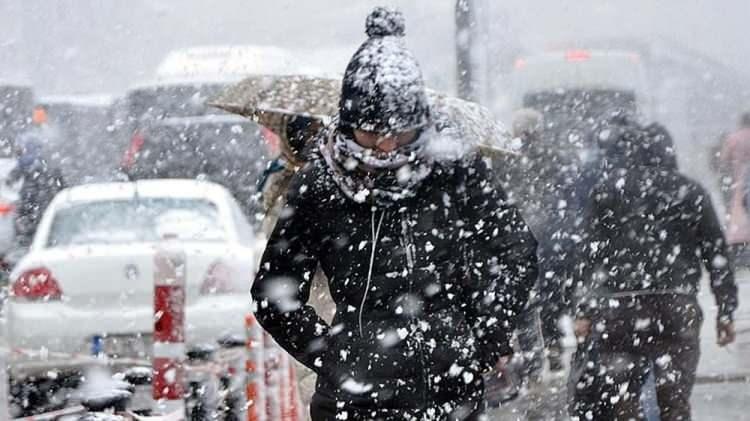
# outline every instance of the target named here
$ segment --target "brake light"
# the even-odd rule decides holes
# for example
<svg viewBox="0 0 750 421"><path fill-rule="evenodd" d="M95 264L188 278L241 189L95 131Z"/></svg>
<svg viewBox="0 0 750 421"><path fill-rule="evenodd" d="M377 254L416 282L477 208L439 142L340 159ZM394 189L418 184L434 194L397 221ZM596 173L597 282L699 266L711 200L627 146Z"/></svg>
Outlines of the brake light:
<svg viewBox="0 0 750 421"><path fill-rule="evenodd" d="M6 216L10 214L15 210L15 206L13 204L9 203L0 203L0 216Z"/></svg>
<svg viewBox="0 0 750 421"><path fill-rule="evenodd" d="M567 61L576 62L589 60L591 57L591 52L584 50L570 50L566 52L565 57Z"/></svg>
<svg viewBox="0 0 750 421"><path fill-rule="evenodd" d="M201 285L200 292L201 295L210 295L231 293L236 292L231 277L231 268L223 262L219 261L212 264L209 268L206 277Z"/></svg>
<svg viewBox="0 0 750 421"><path fill-rule="evenodd" d="M31 300L59 300L62 296L62 291L58 283L49 270L45 268L36 268L25 271L15 282L12 287L12 296L25 298Z"/></svg>
<svg viewBox="0 0 750 421"><path fill-rule="evenodd" d="M136 157L145 142L144 136L138 132L135 132L131 138L130 144L123 157L121 162L121 166L126 169L132 168L135 163Z"/></svg>

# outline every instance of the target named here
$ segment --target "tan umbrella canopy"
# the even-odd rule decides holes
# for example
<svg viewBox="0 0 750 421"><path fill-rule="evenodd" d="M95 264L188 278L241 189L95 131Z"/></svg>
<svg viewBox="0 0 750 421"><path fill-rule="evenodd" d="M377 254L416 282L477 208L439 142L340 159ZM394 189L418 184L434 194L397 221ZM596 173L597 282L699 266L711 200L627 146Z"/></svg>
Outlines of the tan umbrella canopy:
<svg viewBox="0 0 750 421"><path fill-rule="evenodd" d="M284 76L261 75L249 77L227 89L207 104L230 112L248 117L271 130L281 138L283 145L286 141L286 129L288 121L293 117L302 116L318 120L323 125L338 112L340 88L340 80L298 75ZM487 153L498 154L513 153L510 144L511 137L507 130L493 117L490 111L478 104L428 90L428 97L431 104L431 109L437 122L462 141L477 145Z"/></svg>
<svg viewBox="0 0 750 421"><path fill-rule="evenodd" d="M240 82L227 88L215 98L209 101L208 105L222 109L226 111L248 117L273 131L283 138L288 117L300 115L325 121L337 112L340 81L334 79L297 75L257 75L248 77Z"/></svg>
<svg viewBox="0 0 750 421"><path fill-rule="evenodd" d="M516 154L512 145L512 136L505 128L492 114L488 109L478 104L434 91L428 89L428 100L430 101L431 109L437 120L447 125L457 138L469 143L477 145L484 153L492 156L497 155Z"/></svg>

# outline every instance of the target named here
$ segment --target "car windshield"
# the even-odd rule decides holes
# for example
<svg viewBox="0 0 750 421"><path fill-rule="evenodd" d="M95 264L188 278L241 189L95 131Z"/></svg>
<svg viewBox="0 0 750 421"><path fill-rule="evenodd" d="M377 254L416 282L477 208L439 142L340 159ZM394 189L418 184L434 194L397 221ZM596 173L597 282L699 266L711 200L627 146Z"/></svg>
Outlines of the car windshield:
<svg viewBox="0 0 750 421"><path fill-rule="evenodd" d="M219 109L206 106L205 101L216 95L225 88L225 84L198 84L168 85L138 89L132 91L128 94L129 114L138 118L153 119L195 116L215 114L223 114Z"/></svg>
<svg viewBox="0 0 750 421"><path fill-rule="evenodd" d="M220 242L226 240L226 229L220 222L216 205L206 200L198 199L141 198L136 200L116 200L91 202L73 205L60 210L55 214L47 241L47 247L58 247L87 244L117 244L135 242L151 242L170 237L190 241Z"/></svg>

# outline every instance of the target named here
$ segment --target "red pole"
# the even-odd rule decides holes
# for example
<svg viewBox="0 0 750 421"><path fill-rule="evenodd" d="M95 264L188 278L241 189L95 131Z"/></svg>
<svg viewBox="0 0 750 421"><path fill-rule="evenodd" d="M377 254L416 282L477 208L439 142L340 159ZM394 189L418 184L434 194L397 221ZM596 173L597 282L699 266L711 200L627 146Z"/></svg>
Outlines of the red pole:
<svg viewBox="0 0 750 421"><path fill-rule="evenodd" d="M158 249L154 257L154 314L153 369L153 397L156 402L158 412L165 414L170 414L178 411L185 412L184 396L185 392L184 380L185 338L185 254L171 246L166 247Z"/></svg>
<svg viewBox="0 0 750 421"><path fill-rule="evenodd" d="M289 363L288 377L289 379L289 401L288 405L289 417L290 421L301 421L301 402L299 401L298 386L296 374L295 362L293 358L286 356Z"/></svg>
<svg viewBox="0 0 750 421"><path fill-rule="evenodd" d="M247 416L247 421L263 421L267 420L266 413L265 384L264 365L264 351L263 332L256 319L252 314L247 314L245 321L245 325L247 337L246 382Z"/></svg>
<svg viewBox="0 0 750 421"><path fill-rule="evenodd" d="M290 403L290 393L291 389L289 373L289 364L290 362L287 354L283 351L279 353L280 365L279 363L280 391L281 407L282 421L292 421L293 419L290 410L291 406Z"/></svg>
<svg viewBox="0 0 750 421"><path fill-rule="evenodd" d="M282 416L282 408L281 371L281 363L280 365L281 352L279 347L267 332L263 332L264 342L264 356L265 378L266 403L267 407L266 414L269 421L274 420L281 420Z"/></svg>

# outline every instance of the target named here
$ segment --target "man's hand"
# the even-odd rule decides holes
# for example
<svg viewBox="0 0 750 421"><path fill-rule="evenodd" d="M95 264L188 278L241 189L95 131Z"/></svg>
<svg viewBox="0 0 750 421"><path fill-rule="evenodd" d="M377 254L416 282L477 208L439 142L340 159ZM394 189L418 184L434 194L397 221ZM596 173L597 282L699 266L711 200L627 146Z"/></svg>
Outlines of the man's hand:
<svg viewBox="0 0 750 421"><path fill-rule="evenodd" d="M584 339L590 335L591 331L591 319L579 318L575 320L574 327L574 333L577 339Z"/></svg>
<svg viewBox="0 0 750 421"><path fill-rule="evenodd" d="M507 355L509 356L501 356L497 362L495 366L493 371L499 374L504 372L506 368L512 357L513 356Z"/></svg>
<svg viewBox="0 0 750 421"><path fill-rule="evenodd" d="M734 323L731 321L717 321L717 342L720 347L723 347L733 342L736 337L736 333Z"/></svg>

